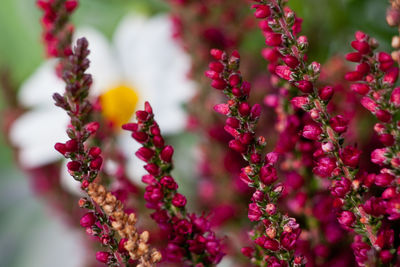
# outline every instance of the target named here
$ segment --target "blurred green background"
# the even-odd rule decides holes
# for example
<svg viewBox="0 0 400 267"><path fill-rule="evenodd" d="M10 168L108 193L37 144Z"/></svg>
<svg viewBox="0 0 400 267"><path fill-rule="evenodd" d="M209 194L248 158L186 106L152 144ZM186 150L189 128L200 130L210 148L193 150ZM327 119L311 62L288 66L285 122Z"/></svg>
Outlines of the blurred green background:
<svg viewBox="0 0 400 267"><path fill-rule="evenodd" d="M4 136L0 136L0 266L54 266L51 259L58 258L68 266L79 266L79 260L84 256L79 254L74 243L79 241L78 235L65 228L58 219L54 219L41 202L35 199L30 191L28 183L23 174L16 169L11 151L6 144ZM290 4L300 17L304 18L303 31L309 38L311 50L310 58L324 62L330 56L334 54L344 54L350 51L349 43L352 39L355 30L361 30L377 38L381 43L381 49L389 51L391 37L397 32L386 25L385 14L389 1L382 0L291 0ZM40 41L41 28L39 23L40 13L36 8L34 0L1 0L0 17L0 69L8 69L11 74L11 80L17 89L25 79L37 68L44 58L44 53ZM98 28L110 38L119 21L126 13L133 10L150 14L167 10L166 1L158 0L83 0L78 10L73 18L76 25L90 25ZM256 49L263 46L262 36L258 33L247 41L243 49ZM0 108L3 109L8 104L0 96Z"/></svg>

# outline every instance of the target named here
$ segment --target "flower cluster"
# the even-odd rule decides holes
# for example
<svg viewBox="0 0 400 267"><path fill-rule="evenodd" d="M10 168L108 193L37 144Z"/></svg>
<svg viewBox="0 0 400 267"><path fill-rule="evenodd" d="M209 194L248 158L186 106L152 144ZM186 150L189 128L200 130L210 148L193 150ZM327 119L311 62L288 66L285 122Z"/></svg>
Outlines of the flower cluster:
<svg viewBox="0 0 400 267"><path fill-rule="evenodd" d="M72 36L74 28L69 22L69 18L71 14L78 6L78 0L37 0L37 4L43 11L42 23L44 31L42 35L43 40L46 46L46 52L49 57L58 57L62 58L72 54L71 45Z"/></svg>
<svg viewBox="0 0 400 267"><path fill-rule="evenodd" d="M161 259L161 255L155 250L150 250L147 244L149 233L144 231L139 237L135 227L136 219L134 214L129 215L124 212L122 203L113 195L105 190L103 186L94 183L103 164L102 152L99 146L88 146L88 140L98 129L99 123L90 121L92 106L87 98L92 80L90 74L85 73L90 64L88 58L89 53L87 40L81 37L69 58L63 73L63 78L66 84L65 94L61 95L57 93L53 95L56 105L65 110L71 119L71 125L67 132L70 139L65 143L55 143L55 149L68 159L67 168L73 178L81 183L81 188L87 192L92 201L80 200L81 207L93 210L81 217L80 225L86 228L88 233L98 238L102 245L109 248L110 252L101 251L96 254L96 259L110 266L118 266L121 256L124 262L131 260L139 260L141 266L150 266ZM117 230L121 238L118 242L113 229ZM123 254L129 252L129 257Z"/></svg>
<svg viewBox="0 0 400 267"><path fill-rule="evenodd" d="M215 234L210 228L210 224L206 217L187 212L186 207L187 200L185 196L177 192L178 186L175 180L171 175L172 166L172 158L174 151L173 147L169 145L165 145L164 139L161 134L160 128L154 118L153 111L149 103L146 101L144 110L136 111L137 123L130 123L123 125L123 129L133 132L131 137L144 146L135 153L137 157L147 163L144 167L149 174L142 176L142 181L147 184L145 191L144 198L147 202L147 207L156 211L150 216L157 222L161 229L168 233L168 244L165 253L165 258L170 261L177 262L183 261L192 265L201 264L208 266L216 264L220 262L223 256L221 241L216 238Z"/></svg>
<svg viewBox="0 0 400 267"><path fill-rule="evenodd" d="M226 121L225 129L234 139L229 142L229 147L242 155L249 165L242 169L241 178L249 187L255 188L249 208L248 215L249 220L259 223L254 233L254 241L258 246L255 251L249 247L242 248L242 252L260 265L264 262L270 265L277 264L284 266L288 264L296 266L302 263L301 257L294 257L294 249L301 230L296 220L281 213L277 208L277 201L283 189L283 185L275 183L278 178L276 169L273 165L277 160L278 154L273 152L263 156L266 141L264 137L255 138L255 129L262 109L259 104L250 105L247 101L251 88L251 84L243 80L239 70L240 56L238 52L234 51L231 56L220 50L215 49L210 51L216 61L210 63L210 69L204 74L212 80L211 86L218 90L222 90L229 102L217 105L213 108L218 112L228 117ZM261 252L259 247L266 250Z"/></svg>
<svg viewBox="0 0 400 267"><path fill-rule="evenodd" d="M298 266L398 266L400 262L400 237L397 225L400 218L400 87L397 87L400 57L400 36L392 38L393 53L377 52L378 41L362 32L357 32L350 46L354 49L344 57L336 56L328 60L325 65L309 60L307 36L301 35L302 21L288 6L288 0L253 0L250 9L248 0L170 0L174 37L192 57L192 68L188 76L197 82L197 94L186 107L190 116L186 127L198 135L196 166L193 177L199 178L193 191L194 208L208 213L189 212L187 199L177 182L174 165L187 169L185 162L173 158L174 147L165 143L165 134L179 132L178 128L186 123L180 111L163 112L162 106L173 106L170 100L161 96L185 95L192 86L182 86L187 80L175 75L175 65L167 70L174 75L164 77L162 66L172 58L181 72L189 61L174 49L171 53L138 43L137 39L153 41L167 32L165 16L156 16L148 21L141 16L124 19L122 25L124 29L138 28L135 33L118 28L114 37L124 70L132 70L132 75L117 75L112 67L113 55L91 43L93 76L86 73L89 66L87 39L79 39L73 50L71 42L74 29L69 20L78 5L78 0L36 0L42 12L43 38L48 57L58 58L58 75L66 84L65 91L53 95L54 103L68 115L67 141L54 144L54 148L67 160L66 169L85 195L78 202L82 212L72 212L91 239L96 241L96 261L109 266L135 266L176 265L201 267L218 265L290 267ZM60 172L56 162L45 162L40 168L29 170L39 183L53 181L48 177ZM400 27L400 0L391 0L386 18L389 26ZM140 147L135 154L144 163L143 188L137 187L131 179L140 174L136 162L127 161L127 155L138 148L129 145ZM41 190L64 192L58 174L52 186L40 186ZM72 191L67 197L59 196L64 208L79 199ZM90 40L103 39L90 30L82 34ZM171 86L170 90L152 91L159 87L159 80ZM151 53L160 65L146 64ZM261 36L257 23L268 47L255 41ZM358 65L352 71L343 58ZM263 58L268 61L268 73L263 69ZM145 109L136 111L136 106L143 102ZM127 123L135 112L137 122ZM136 52L126 56L120 51L131 50ZM96 76L97 67L107 70ZM129 81L130 85L118 83L124 80ZM180 85L185 89L173 90ZM161 250L152 249L152 244Z"/></svg>
<svg viewBox="0 0 400 267"><path fill-rule="evenodd" d="M305 36L298 36L297 20L293 12L278 1L263 1L255 6L257 18L264 19L260 24L266 40L266 44L272 47L270 51L274 56L273 64L268 67L272 72L298 89L302 95L294 97L291 101L293 106L305 110L314 122L304 126L302 133L303 137L319 142L321 146L318 153L314 152L316 164L313 170L317 176L332 178L331 193L336 199L336 207L342 209L338 214L338 221L346 228L354 230L361 235L354 240L353 248L357 261L361 265L370 260L371 255L379 252L379 259L386 264L393 260L393 240L379 246L377 242L379 233L386 232L387 228L382 225L385 209L383 199L372 197L365 202L365 193L372 184L385 187L389 186L395 177L387 171L377 175L358 172L360 157L362 152L354 146L350 145L344 146L344 139L343 135L347 130L349 121L342 115L332 116L326 108L334 93L333 87L325 86L318 89L315 84L320 72L320 63L314 62L309 64L305 61L308 42ZM398 68L392 68L393 61L388 54L381 53L379 59L374 61L367 56L376 45L376 40L368 39L365 34L358 32L352 46L358 51L347 55L347 59L357 62L364 61L357 66L357 71L347 73L345 78L350 81L358 81L367 76L367 81L380 83L378 87L382 95L388 92L382 85L393 85L398 75ZM380 107L374 102L380 98L379 93L374 95L377 99L373 100L367 97L362 98L362 104L373 112L384 123L391 121L390 107L384 106ZM370 90L368 84L359 83L352 86L353 91L366 95ZM381 150L373 152L372 161L377 162L376 158L385 159ZM368 74L376 68L380 70L378 78ZM389 145L390 134L380 138ZM382 134L386 134L383 125Z"/></svg>
<svg viewBox="0 0 400 267"><path fill-rule="evenodd" d="M120 253L128 252L131 259L139 261L138 267L146 267L151 266L161 260L161 254L154 249L150 250L147 243L149 238L149 232L145 231L139 235L135 227L136 221L136 217L134 213L130 213L129 215L123 211L123 206L121 202L117 200L115 196L105 190L104 186L95 183L91 183L88 188L88 194L93 200L104 212L109 218L112 218L111 225L117 231L121 238L118 248ZM107 254L107 252L103 252L101 255ZM102 236L103 240L108 238ZM107 261L103 262L107 264L108 260L107 256ZM88 220L91 224L92 220Z"/></svg>

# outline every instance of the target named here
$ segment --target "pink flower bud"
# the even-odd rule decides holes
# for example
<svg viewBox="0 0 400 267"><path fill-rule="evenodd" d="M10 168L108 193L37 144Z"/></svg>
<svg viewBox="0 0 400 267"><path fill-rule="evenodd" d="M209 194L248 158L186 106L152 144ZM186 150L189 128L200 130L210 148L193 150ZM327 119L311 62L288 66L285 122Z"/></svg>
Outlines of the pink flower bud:
<svg viewBox="0 0 400 267"><path fill-rule="evenodd" d="M243 102L239 104L238 110L240 115L244 117L248 116L249 115L251 110L250 107L249 103L245 102Z"/></svg>
<svg viewBox="0 0 400 267"><path fill-rule="evenodd" d="M381 197L384 199L390 199L394 198L397 194L396 189L395 187L388 187L390 188L386 188L384 192L383 192Z"/></svg>
<svg viewBox="0 0 400 267"><path fill-rule="evenodd" d="M231 117L229 117L228 119L227 117L226 124L230 126L231 126L231 127L236 129L237 128L240 126L240 121L235 118Z"/></svg>
<svg viewBox="0 0 400 267"><path fill-rule="evenodd" d="M389 122L391 120L392 116L388 111L384 110L377 110L375 114L378 119L379 120L383 122Z"/></svg>
<svg viewBox="0 0 400 267"><path fill-rule="evenodd" d="M308 40L306 36L299 36L297 39L297 41L301 48L303 48L303 49L308 46Z"/></svg>
<svg viewBox="0 0 400 267"><path fill-rule="evenodd" d="M147 162L151 160L155 154L155 152L151 149L146 147L142 147L138 149L138 150L135 154L137 157L143 161Z"/></svg>
<svg viewBox="0 0 400 267"><path fill-rule="evenodd" d="M370 67L368 63L364 62L358 65L357 64L356 71L360 73L364 76L368 74L370 70Z"/></svg>
<svg viewBox="0 0 400 267"><path fill-rule="evenodd" d="M270 152L265 155L265 159L266 163L273 164L274 164L278 161L279 157L279 154L276 152Z"/></svg>
<svg viewBox="0 0 400 267"><path fill-rule="evenodd" d="M249 94L251 90L251 84L249 82L243 81L242 84L241 88L244 94L249 95Z"/></svg>
<svg viewBox="0 0 400 267"><path fill-rule="evenodd" d="M187 202L186 197L181 194L177 193L176 193L173 198L172 200L172 204L176 207L183 207L185 206Z"/></svg>
<svg viewBox="0 0 400 267"><path fill-rule="evenodd" d="M239 141L237 140L231 140L229 143L229 147L234 150L240 153L244 153L247 149L248 148Z"/></svg>
<svg viewBox="0 0 400 267"><path fill-rule="evenodd" d="M153 110L149 102L147 101L145 101L144 106L144 110L149 114L153 114Z"/></svg>
<svg viewBox="0 0 400 267"><path fill-rule="evenodd" d="M360 83L355 83L351 85L351 90L361 95L365 95L370 91L370 87L366 84Z"/></svg>
<svg viewBox="0 0 400 267"><path fill-rule="evenodd" d="M370 50L370 48L369 44L365 41L352 41L351 44L352 47L356 50L362 54L368 54Z"/></svg>
<svg viewBox="0 0 400 267"><path fill-rule="evenodd" d="M271 165L267 164L262 167L260 171L260 179L266 186L270 185L276 181L278 179L276 169Z"/></svg>
<svg viewBox="0 0 400 267"><path fill-rule="evenodd" d="M162 136L160 135L156 135L158 136L154 136L153 139L153 143L155 147L160 148L164 147L164 140Z"/></svg>
<svg viewBox="0 0 400 267"><path fill-rule="evenodd" d="M224 52L218 49L211 49L210 52L211 56L212 56L217 60L221 60L223 58Z"/></svg>
<svg viewBox="0 0 400 267"><path fill-rule="evenodd" d="M346 60L353 62L360 62L362 58L362 55L360 53L356 52L351 52L353 53L348 53L346 56Z"/></svg>
<svg viewBox="0 0 400 267"><path fill-rule="evenodd" d="M392 92L390 100L397 108L400 107L400 87L396 87L398 88L395 88Z"/></svg>
<svg viewBox="0 0 400 267"><path fill-rule="evenodd" d="M283 61L284 61L286 65L293 69L297 67L299 64L299 62L297 58L291 55L286 55L288 56L283 57Z"/></svg>
<svg viewBox="0 0 400 267"><path fill-rule="evenodd" d="M144 132L133 132L131 135L134 139L140 143L143 143L147 141L148 139L148 135Z"/></svg>
<svg viewBox="0 0 400 267"><path fill-rule="evenodd" d="M337 181L335 181L333 186L331 188L331 194L336 197L342 198L350 191L351 187L351 181L348 179L344 177L341 177L341 180Z"/></svg>
<svg viewBox="0 0 400 267"><path fill-rule="evenodd" d="M238 74L234 74L230 76L229 79L229 84L233 87L234 87L240 84L241 80L241 78Z"/></svg>
<svg viewBox="0 0 400 267"><path fill-rule="evenodd" d="M250 158L252 163L256 164L261 162L261 155L257 153L252 153L254 154L251 154Z"/></svg>
<svg viewBox="0 0 400 267"><path fill-rule="evenodd" d="M92 147L91 149L90 147L89 154L92 158L94 158L98 157L101 153L102 152L100 148L98 147Z"/></svg>
<svg viewBox="0 0 400 267"><path fill-rule="evenodd" d="M386 152L386 148L382 148L380 149L375 149L371 154L371 160L372 162L381 166L385 164L386 158L385 154Z"/></svg>
<svg viewBox="0 0 400 267"><path fill-rule="evenodd" d="M122 125L122 129L129 131L135 132L138 131L138 124L136 123L129 123Z"/></svg>
<svg viewBox="0 0 400 267"><path fill-rule="evenodd" d="M216 105L215 105L213 109L217 112L223 115L228 115L230 113L230 109L228 104L218 104Z"/></svg>
<svg viewBox="0 0 400 267"><path fill-rule="evenodd" d="M269 32L265 34L265 43L269 46L279 46L282 42L282 35L278 33L273 33Z"/></svg>
<svg viewBox="0 0 400 267"><path fill-rule="evenodd" d="M255 248L249 247L244 247L241 249L241 253L245 256L249 258L252 258L253 257L254 249Z"/></svg>
<svg viewBox="0 0 400 267"><path fill-rule="evenodd" d="M95 134L99 128L99 126L100 126L98 122L92 122L88 123L85 127L87 131L91 134Z"/></svg>
<svg viewBox="0 0 400 267"><path fill-rule="evenodd" d="M251 118L254 120L259 118L261 113L261 105L259 104L254 104L254 105L251 109Z"/></svg>
<svg viewBox="0 0 400 267"><path fill-rule="evenodd" d="M274 239L267 238L263 246L266 249L273 251L277 251L279 248L279 242Z"/></svg>
<svg viewBox="0 0 400 267"><path fill-rule="evenodd" d="M389 251L391 250L381 250L379 254L379 258L380 258L383 264L390 264L391 261L393 257L393 254Z"/></svg>
<svg viewBox="0 0 400 267"><path fill-rule="evenodd" d="M90 227L95 223L96 219L95 214L94 216L93 212L88 212L82 216L80 220L80 224L81 226L87 228L85 227Z"/></svg>
<svg viewBox="0 0 400 267"><path fill-rule="evenodd" d="M379 136L379 140L386 146L391 146L393 145L395 140L394 139L393 135L389 134L383 134Z"/></svg>
<svg viewBox="0 0 400 267"><path fill-rule="evenodd" d="M160 157L164 162L171 162L172 157L174 152L174 148L172 146L168 145L166 146L165 146L161 152Z"/></svg>
<svg viewBox="0 0 400 267"><path fill-rule="evenodd" d="M253 135L250 133L246 132L246 133L241 134L239 138L240 142L245 145L249 145L253 139Z"/></svg>
<svg viewBox="0 0 400 267"><path fill-rule="evenodd" d="M308 97L304 96L300 96L292 98L291 103L293 107L297 108L302 109L303 106L308 104L309 102Z"/></svg>
<svg viewBox="0 0 400 267"><path fill-rule="evenodd" d="M345 74L345 79L348 81L357 81L362 80L363 76L364 76L363 73L356 71L351 71L353 72L349 72Z"/></svg>
<svg viewBox="0 0 400 267"><path fill-rule="evenodd" d="M211 79L216 80L214 79L219 79L220 76L218 75L220 74L212 70L208 70L205 72L205 76Z"/></svg>
<svg viewBox="0 0 400 267"><path fill-rule="evenodd" d="M144 166L145 170L150 174L154 176L158 176L160 172L160 171L159 167L155 164L153 163L149 163Z"/></svg>
<svg viewBox="0 0 400 267"><path fill-rule="evenodd" d="M346 147L340 151L340 157L345 165L350 166L348 167L356 168L358 165L360 159L361 151L356 148L352 146L348 146Z"/></svg>
<svg viewBox="0 0 400 267"><path fill-rule="evenodd" d="M334 148L333 144L330 142L328 142L321 145L322 150L326 153L332 152Z"/></svg>
<svg viewBox="0 0 400 267"><path fill-rule="evenodd" d="M67 166L68 170L73 172L78 171L80 170L81 164L79 161L71 161L67 163Z"/></svg>
<svg viewBox="0 0 400 267"><path fill-rule="evenodd" d="M66 142L65 146L68 152L76 152L78 148L78 143L75 139L71 139Z"/></svg>
<svg viewBox="0 0 400 267"><path fill-rule="evenodd" d="M121 238L121 239L118 245L118 252L123 253L127 253L127 250L125 248L125 243L129 240L126 238Z"/></svg>
<svg viewBox="0 0 400 267"><path fill-rule="evenodd" d="M93 170L99 170L101 167L103 162L103 158L100 156L96 158L91 161L89 167Z"/></svg>
<svg viewBox="0 0 400 267"><path fill-rule="evenodd" d="M347 130L348 124L348 119L342 116L342 115L338 115L330 119L329 123L333 130L338 133L343 133Z"/></svg>
<svg viewBox="0 0 400 267"><path fill-rule="evenodd" d="M64 155L68 152L65 144L61 143L56 143L54 146L55 150L56 150L63 155Z"/></svg>
<svg viewBox="0 0 400 267"><path fill-rule="evenodd" d="M373 100L368 97L363 97L360 101L363 106L368 110L372 112L376 112L375 111L377 107L377 105Z"/></svg>
<svg viewBox="0 0 400 267"><path fill-rule="evenodd" d="M136 116L138 120L143 122L148 120L149 118L149 113L143 110L139 110L137 111L136 112Z"/></svg>
<svg viewBox="0 0 400 267"><path fill-rule="evenodd" d="M322 88L319 91L319 96L322 100L327 101L329 101L332 97L334 93L334 90L332 86L326 86Z"/></svg>
<svg viewBox="0 0 400 267"><path fill-rule="evenodd" d="M261 210L260 209L256 203L250 203L249 206L248 213L248 217L250 221L258 221L260 218L262 214Z"/></svg>
<svg viewBox="0 0 400 267"><path fill-rule="evenodd" d="M214 79L213 81L212 79L211 86L214 88L218 90L222 90L226 88L227 86L226 82L224 80L220 79Z"/></svg>
<svg viewBox="0 0 400 267"><path fill-rule="evenodd" d="M355 221L356 218L354 214L350 211L343 211L338 218L339 223L345 226L350 227L352 226Z"/></svg>
<svg viewBox="0 0 400 267"><path fill-rule="evenodd" d="M175 181L171 176L163 176L160 181L161 185L166 188L172 190L174 190L178 189L178 185Z"/></svg>
<svg viewBox="0 0 400 267"><path fill-rule="evenodd" d="M216 61L218 62L212 62L209 64L209 68L210 70L215 72L219 74L220 73L224 70L224 65L220 62Z"/></svg>
<svg viewBox="0 0 400 267"><path fill-rule="evenodd" d="M157 182L157 181L154 176L147 174L148 175L143 175L141 181L142 179L142 182L151 185L149 184L153 184Z"/></svg>
<svg viewBox="0 0 400 267"><path fill-rule="evenodd" d="M387 83L391 85L395 83L397 81L399 73L399 68L395 67L390 69L389 69L384 76L383 81L385 83Z"/></svg>
<svg viewBox="0 0 400 267"><path fill-rule="evenodd" d="M225 125L224 128L224 130L236 139L237 138L238 138L240 134L239 133L236 129L229 126L230 125Z"/></svg>
<svg viewBox="0 0 400 267"><path fill-rule="evenodd" d="M100 251L96 253L96 260L97 260L102 263L107 263L111 255L110 254L110 253L104 251Z"/></svg>
<svg viewBox="0 0 400 267"><path fill-rule="evenodd" d="M296 82L296 86L301 92L306 93L311 93L313 89L313 85L310 81L304 80Z"/></svg>
<svg viewBox="0 0 400 267"><path fill-rule="evenodd" d="M326 157L322 157L318 159L318 161L316 167L314 167L313 172L318 175L322 177L328 177L332 175L332 173L336 167L336 161L334 158Z"/></svg>
<svg viewBox="0 0 400 267"><path fill-rule="evenodd" d="M275 68L275 74L281 78L286 80L288 81L292 79L291 76L293 72L292 73L291 69L287 66L280 65Z"/></svg>
<svg viewBox="0 0 400 267"><path fill-rule="evenodd" d="M64 1L64 6L67 11L68 12L70 13L74 11L78 5L78 1L76 0L69 0L65 2Z"/></svg>
<svg viewBox="0 0 400 267"><path fill-rule="evenodd" d="M385 187L390 185L394 179L395 177L393 175L386 173L382 173L377 175L376 174L375 180L375 184L378 186Z"/></svg>
<svg viewBox="0 0 400 267"><path fill-rule="evenodd" d="M268 17L272 14L271 13L270 9L268 5L254 5L251 7L256 8L256 12L255 10L254 14L257 19L263 19Z"/></svg>
<svg viewBox="0 0 400 267"><path fill-rule="evenodd" d="M311 140L315 140L315 141L319 139L322 132L322 130L319 125L314 124L305 125L302 133L303 137Z"/></svg>
<svg viewBox="0 0 400 267"><path fill-rule="evenodd" d="M262 51L262 57L271 62L276 62L281 56L280 52L275 48L264 48Z"/></svg>

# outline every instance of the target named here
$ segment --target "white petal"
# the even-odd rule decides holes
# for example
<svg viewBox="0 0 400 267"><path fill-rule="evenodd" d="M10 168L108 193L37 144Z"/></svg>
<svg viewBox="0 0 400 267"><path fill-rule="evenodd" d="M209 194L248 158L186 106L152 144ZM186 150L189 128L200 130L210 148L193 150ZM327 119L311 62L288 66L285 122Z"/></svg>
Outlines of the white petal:
<svg viewBox="0 0 400 267"><path fill-rule="evenodd" d="M68 140L66 133L66 128L69 122L69 118L63 110L54 106L50 108L35 109L24 114L14 122L10 130L10 139L13 144L20 149L19 158L22 165L28 168L31 168L39 166L59 160L61 157L60 153L54 149L54 144L57 142L64 142Z"/></svg>
<svg viewBox="0 0 400 267"><path fill-rule="evenodd" d="M48 60L41 65L22 85L20 89L18 97L21 104L28 107L43 105L49 106L54 105L54 100L53 102L52 96L55 92L62 93L65 87L63 80L58 77L55 72L55 69L57 61L55 60Z"/></svg>
<svg viewBox="0 0 400 267"><path fill-rule="evenodd" d="M93 80L93 84L91 90L91 94L97 96L106 90L118 85L121 81L121 71L115 58L115 54L111 47L109 42L104 35L95 29L88 27L82 27L77 30L75 34L75 38L79 38L84 37L88 40L90 53L88 57L90 61L90 66L86 73L92 74Z"/></svg>
<svg viewBox="0 0 400 267"><path fill-rule="evenodd" d="M142 167L146 164L135 156L135 152L142 146L138 142L131 137L129 132L125 131L119 136L118 141L119 147L120 147L127 160L126 170L129 178L137 185L144 186L144 185L141 179L143 175L147 174L146 170Z"/></svg>
<svg viewBox="0 0 400 267"><path fill-rule="evenodd" d="M150 102L159 117L159 123L162 127L163 132L167 134L171 133L175 133L182 130L185 124L185 117L183 112L175 116L176 110L181 108L182 103L188 100L194 94L194 83L186 78L191 65L190 59L172 37L172 24L170 20L167 16L161 15L146 20L142 17L129 16L122 20L115 34L114 41L125 71L124 72L130 81L137 86L142 101L147 100Z"/></svg>

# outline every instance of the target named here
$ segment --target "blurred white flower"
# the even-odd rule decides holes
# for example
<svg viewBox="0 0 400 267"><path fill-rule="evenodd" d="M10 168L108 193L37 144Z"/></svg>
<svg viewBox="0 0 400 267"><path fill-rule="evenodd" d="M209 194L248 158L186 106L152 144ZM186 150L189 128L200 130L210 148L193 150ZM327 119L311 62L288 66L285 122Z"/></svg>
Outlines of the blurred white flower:
<svg viewBox="0 0 400 267"><path fill-rule="evenodd" d="M186 116L181 104L192 96L194 88L193 82L187 79L187 74L190 68L190 59L173 39L171 34L172 24L166 16L162 15L149 18L138 15L130 15L121 21L114 34L112 44L99 32L92 28L82 28L77 30L75 38L86 37L89 42L90 53L89 58L91 62L88 72L93 75L93 83L90 94L94 97L99 97L104 116L118 126L131 120L135 110L143 107L144 101L149 101L152 105L161 129L166 134L172 134L181 131L185 125ZM54 150L54 143L68 140L65 130L69 122L67 115L62 109L55 107L52 98L54 92L62 93L64 89L64 82L57 77L54 70L55 60L46 61L22 86L19 95L19 102L30 110L16 120L11 129L10 135L12 143L20 149L19 159L24 167L29 168L40 166L59 160L62 156ZM138 179L144 172L140 160L133 159L133 155L139 147L127 132L120 131L118 139L121 148L130 160L128 164L128 173Z"/></svg>

